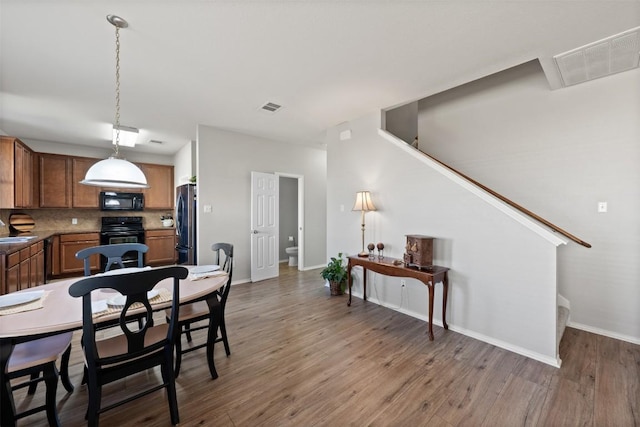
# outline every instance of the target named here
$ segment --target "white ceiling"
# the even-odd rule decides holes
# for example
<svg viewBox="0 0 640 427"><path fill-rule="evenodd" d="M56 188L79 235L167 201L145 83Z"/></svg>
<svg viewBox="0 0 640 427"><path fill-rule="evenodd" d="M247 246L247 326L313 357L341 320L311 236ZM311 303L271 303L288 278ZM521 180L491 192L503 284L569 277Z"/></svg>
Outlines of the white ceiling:
<svg viewBox="0 0 640 427"><path fill-rule="evenodd" d="M135 0L109 1L0 0L0 131L27 140L52 141L108 148L115 109L115 29L106 20L106 14L116 14L129 21L129 28L121 30L121 124L139 128L141 141L162 140L162 145L139 144L136 151L169 155L196 137L198 123L289 142L314 145L322 143L325 129L374 111L416 100L539 57L552 87L557 87L558 78L552 56L640 25L640 1L455 1L292 1ZM257 109L268 100L284 107L273 115Z"/></svg>

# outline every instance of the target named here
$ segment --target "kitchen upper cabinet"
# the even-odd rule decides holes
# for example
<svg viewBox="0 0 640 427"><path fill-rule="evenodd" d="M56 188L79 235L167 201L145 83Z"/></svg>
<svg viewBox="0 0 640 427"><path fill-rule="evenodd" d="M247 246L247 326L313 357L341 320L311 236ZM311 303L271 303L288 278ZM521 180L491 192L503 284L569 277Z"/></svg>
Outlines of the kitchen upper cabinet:
<svg viewBox="0 0 640 427"><path fill-rule="evenodd" d="M168 165L146 164L137 164L141 169L145 175L150 188L142 190L145 196L145 209L165 209L172 210L174 206L174 167Z"/></svg>
<svg viewBox="0 0 640 427"><path fill-rule="evenodd" d="M72 164L70 157L62 155L38 153L39 163L39 207L44 208L67 208L72 207L72 200L71 196Z"/></svg>
<svg viewBox="0 0 640 427"><path fill-rule="evenodd" d="M100 159L48 154L39 154L39 181L40 207L47 208L98 208L100 187L79 184L84 178L88 169Z"/></svg>
<svg viewBox="0 0 640 427"><path fill-rule="evenodd" d="M19 208L28 208L33 207L34 203L33 190L34 185L33 176L33 163L34 155L33 151L18 139L13 137L4 136L0 136L0 208L6 209Z"/></svg>
<svg viewBox="0 0 640 427"><path fill-rule="evenodd" d="M89 168L99 161L99 159L74 157L71 159L72 163L72 206L75 208L99 208L99 194L101 190L99 187L91 186L78 183L83 180Z"/></svg>
<svg viewBox="0 0 640 427"><path fill-rule="evenodd" d="M145 243L148 247L148 251L145 255L145 265L167 265L175 263L177 253L175 247L175 237L176 239L175 229L171 228L164 230L147 230L145 233Z"/></svg>

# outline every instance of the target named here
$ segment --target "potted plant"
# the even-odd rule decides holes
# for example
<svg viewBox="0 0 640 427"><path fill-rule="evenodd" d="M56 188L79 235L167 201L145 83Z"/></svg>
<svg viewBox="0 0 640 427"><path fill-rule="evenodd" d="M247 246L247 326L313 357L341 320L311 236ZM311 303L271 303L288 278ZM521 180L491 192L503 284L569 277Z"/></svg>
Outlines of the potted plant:
<svg viewBox="0 0 640 427"><path fill-rule="evenodd" d="M346 287L347 275L347 269L343 258L342 257L342 253L338 253L338 257L332 257L331 260L325 268L321 271L321 276L330 283L331 295L342 295Z"/></svg>

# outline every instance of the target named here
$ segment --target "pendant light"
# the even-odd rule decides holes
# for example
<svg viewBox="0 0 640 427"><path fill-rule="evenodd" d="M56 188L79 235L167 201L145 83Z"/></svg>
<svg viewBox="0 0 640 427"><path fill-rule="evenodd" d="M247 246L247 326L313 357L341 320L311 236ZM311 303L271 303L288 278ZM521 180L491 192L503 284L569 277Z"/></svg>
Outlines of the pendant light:
<svg viewBox="0 0 640 427"><path fill-rule="evenodd" d="M128 27L127 21L120 17L113 15L108 15L107 20L115 27L116 37L116 102L115 123L113 128L115 132L115 139L114 154L107 159L98 162L92 166L87 172L84 180L80 181L81 184L104 187L129 188L148 188L147 180L143 172L137 166L130 162L119 157L120 133L121 128L120 121L120 52L119 29Z"/></svg>

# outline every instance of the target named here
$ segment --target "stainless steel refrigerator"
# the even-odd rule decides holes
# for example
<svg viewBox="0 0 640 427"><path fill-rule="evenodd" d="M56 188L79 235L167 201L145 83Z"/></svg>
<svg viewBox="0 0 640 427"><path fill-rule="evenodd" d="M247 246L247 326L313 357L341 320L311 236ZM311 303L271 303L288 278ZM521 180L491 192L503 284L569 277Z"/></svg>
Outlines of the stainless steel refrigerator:
<svg viewBox="0 0 640 427"><path fill-rule="evenodd" d="M186 184L176 187L176 215L175 220L177 239L176 249L177 251L178 264L197 265L196 240L196 184Z"/></svg>

